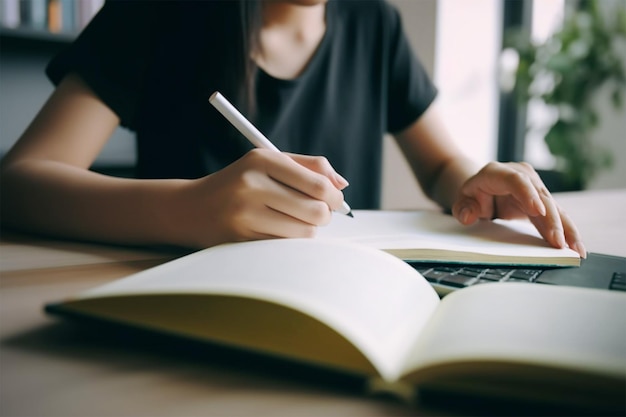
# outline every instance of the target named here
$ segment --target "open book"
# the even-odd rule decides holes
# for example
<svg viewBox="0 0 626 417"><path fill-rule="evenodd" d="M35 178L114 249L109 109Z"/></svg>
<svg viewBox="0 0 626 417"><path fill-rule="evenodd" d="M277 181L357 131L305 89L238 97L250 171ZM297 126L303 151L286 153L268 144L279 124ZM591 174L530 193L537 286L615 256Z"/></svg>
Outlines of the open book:
<svg viewBox="0 0 626 417"><path fill-rule="evenodd" d="M529 221L513 220L481 221L471 226L463 226L453 216L434 211L380 211L354 210L354 219L336 213L330 225L319 228L318 236L325 238L334 238L355 242L383 250L406 261L452 262L482 264L565 266L580 266L580 257L576 252L568 248L558 249L551 246L541 237L534 226Z"/></svg>
<svg viewBox="0 0 626 417"><path fill-rule="evenodd" d="M73 298L45 306L48 313L110 321L174 335L218 343L376 378L381 384L406 393L418 388L585 406L620 410L624 405L624 388L626 381L625 295L606 291L527 284L486 284L454 293L440 300L431 286L415 269L388 253L353 243L321 239L284 239L228 244L206 249L88 291Z"/></svg>

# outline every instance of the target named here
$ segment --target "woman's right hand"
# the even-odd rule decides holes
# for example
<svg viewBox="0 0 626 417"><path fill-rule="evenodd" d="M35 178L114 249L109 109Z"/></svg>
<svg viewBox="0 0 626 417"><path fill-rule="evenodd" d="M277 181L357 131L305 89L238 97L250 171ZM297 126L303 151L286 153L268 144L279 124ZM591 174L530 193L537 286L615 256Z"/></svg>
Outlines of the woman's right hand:
<svg viewBox="0 0 626 417"><path fill-rule="evenodd" d="M314 235L316 227L330 221L330 209L340 208L343 198L341 191L347 184L334 170L325 158L281 153L267 150L253 150L223 170L196 180L166 179L137 179L117 178L95 173L88 169L121 120L77 74L68 74L23 134L2 161L0 178L2 189L2 225L18 230L68 238L128 245L144 245L161 244L202 248L226 242L275 237L301 237Z"/></svg>
<svg viewBox="0 0 626 417"><path fill-rule="evenodd" d="M185 246L203 248L226 242L285 237L313 237L317 226L327 224L331 218L331 210L340 208L343 201L342 189L349 184L336 172L325 158L283 153L261 149L254 149L227 167L213 174L190 182L181 189L182 194L176 196L174 217L166 219L171 232L176 235L175 240Z"/></svg>

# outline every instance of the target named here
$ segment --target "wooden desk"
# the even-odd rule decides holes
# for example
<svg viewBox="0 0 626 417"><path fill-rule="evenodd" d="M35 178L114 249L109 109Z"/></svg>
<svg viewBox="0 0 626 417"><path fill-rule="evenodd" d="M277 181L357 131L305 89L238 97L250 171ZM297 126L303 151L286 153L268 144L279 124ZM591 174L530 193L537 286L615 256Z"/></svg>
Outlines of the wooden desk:
<svg viewBox="0 0 626 417"><path fill-rule="evenodd" d="M49 240L6 234L0 244L0 416L61 416L222 415L353 415L357 416L396 415L449 415L459 411L407 405L393 399L372 397L365 394L358 383L345 377L308 370L213 349L199 352L197 347L164 346L159 340L140 341L85 333L68 324L45 316L41 309L44 303L65 298L80 291L166 261L177 254ZM576 221L584 237L588 250L626 256L624 209L626 205L626 190L565 194L557 196L560 203Z"/></svg>
<svg viewBox="0 0 626 417"><path fill-rule="evenodd" d="M556 194L555 198L573 220L581 233L588 251L626 257L626 189L609 190L565 193Z"/></svg>

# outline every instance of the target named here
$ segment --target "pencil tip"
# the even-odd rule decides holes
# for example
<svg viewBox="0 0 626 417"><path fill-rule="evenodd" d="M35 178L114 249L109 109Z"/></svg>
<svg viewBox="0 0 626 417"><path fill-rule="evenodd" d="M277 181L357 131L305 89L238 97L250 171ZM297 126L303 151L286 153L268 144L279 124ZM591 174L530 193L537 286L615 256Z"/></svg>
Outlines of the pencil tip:
<svg viewBox="0 0 626 417"><path fill-rule="evenodd" d="M354 216L352 212L351 211L347 213L347 217L348 216L352 218L354 218Z"/></svg>

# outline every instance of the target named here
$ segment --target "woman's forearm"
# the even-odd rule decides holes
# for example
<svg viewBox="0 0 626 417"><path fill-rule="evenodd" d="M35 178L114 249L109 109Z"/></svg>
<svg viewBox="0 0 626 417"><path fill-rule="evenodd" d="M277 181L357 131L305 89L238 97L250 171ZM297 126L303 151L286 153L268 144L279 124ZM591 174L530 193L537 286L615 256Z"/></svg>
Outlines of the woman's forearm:
<svg viewBox="0 0 626 417"><path fill-rule="evenodd" d="M71 238L125 244L165 244L196 248L203 248L227 242L283 237L309 237L314 235L317 226L328 223L332 217L331 210L341 206L344 196L331 179L337 174L323 158L291 156L278 152L257 149L251 151L222 170L195 180L139 180L108 177L66 163L30 157L11 161L2 168L2 224L27 231Z"/></svg>
<svg viewBox="0 0 626 417"><path fill-rule="evenodd" d="M172 229L165 220L170 215L175 215L173 205L176 193L189 181L181 180L140 180L109 177L54 161L30 159L16 162L3 168L1 181L2 195L2 222L4 226L26 231L65 237L115 243L144 244L178 243Z"/></svg>
<svg viewBox="0 0 626 417"><path fill-rule="evenodd" d="M449 210L457 199L461 188L464 183L479 170L476 163L468 158L462 157L458 157L453 159L449 159L440 169L437 176L433 180L428 195L432 199L444 208Z"/></svg>

